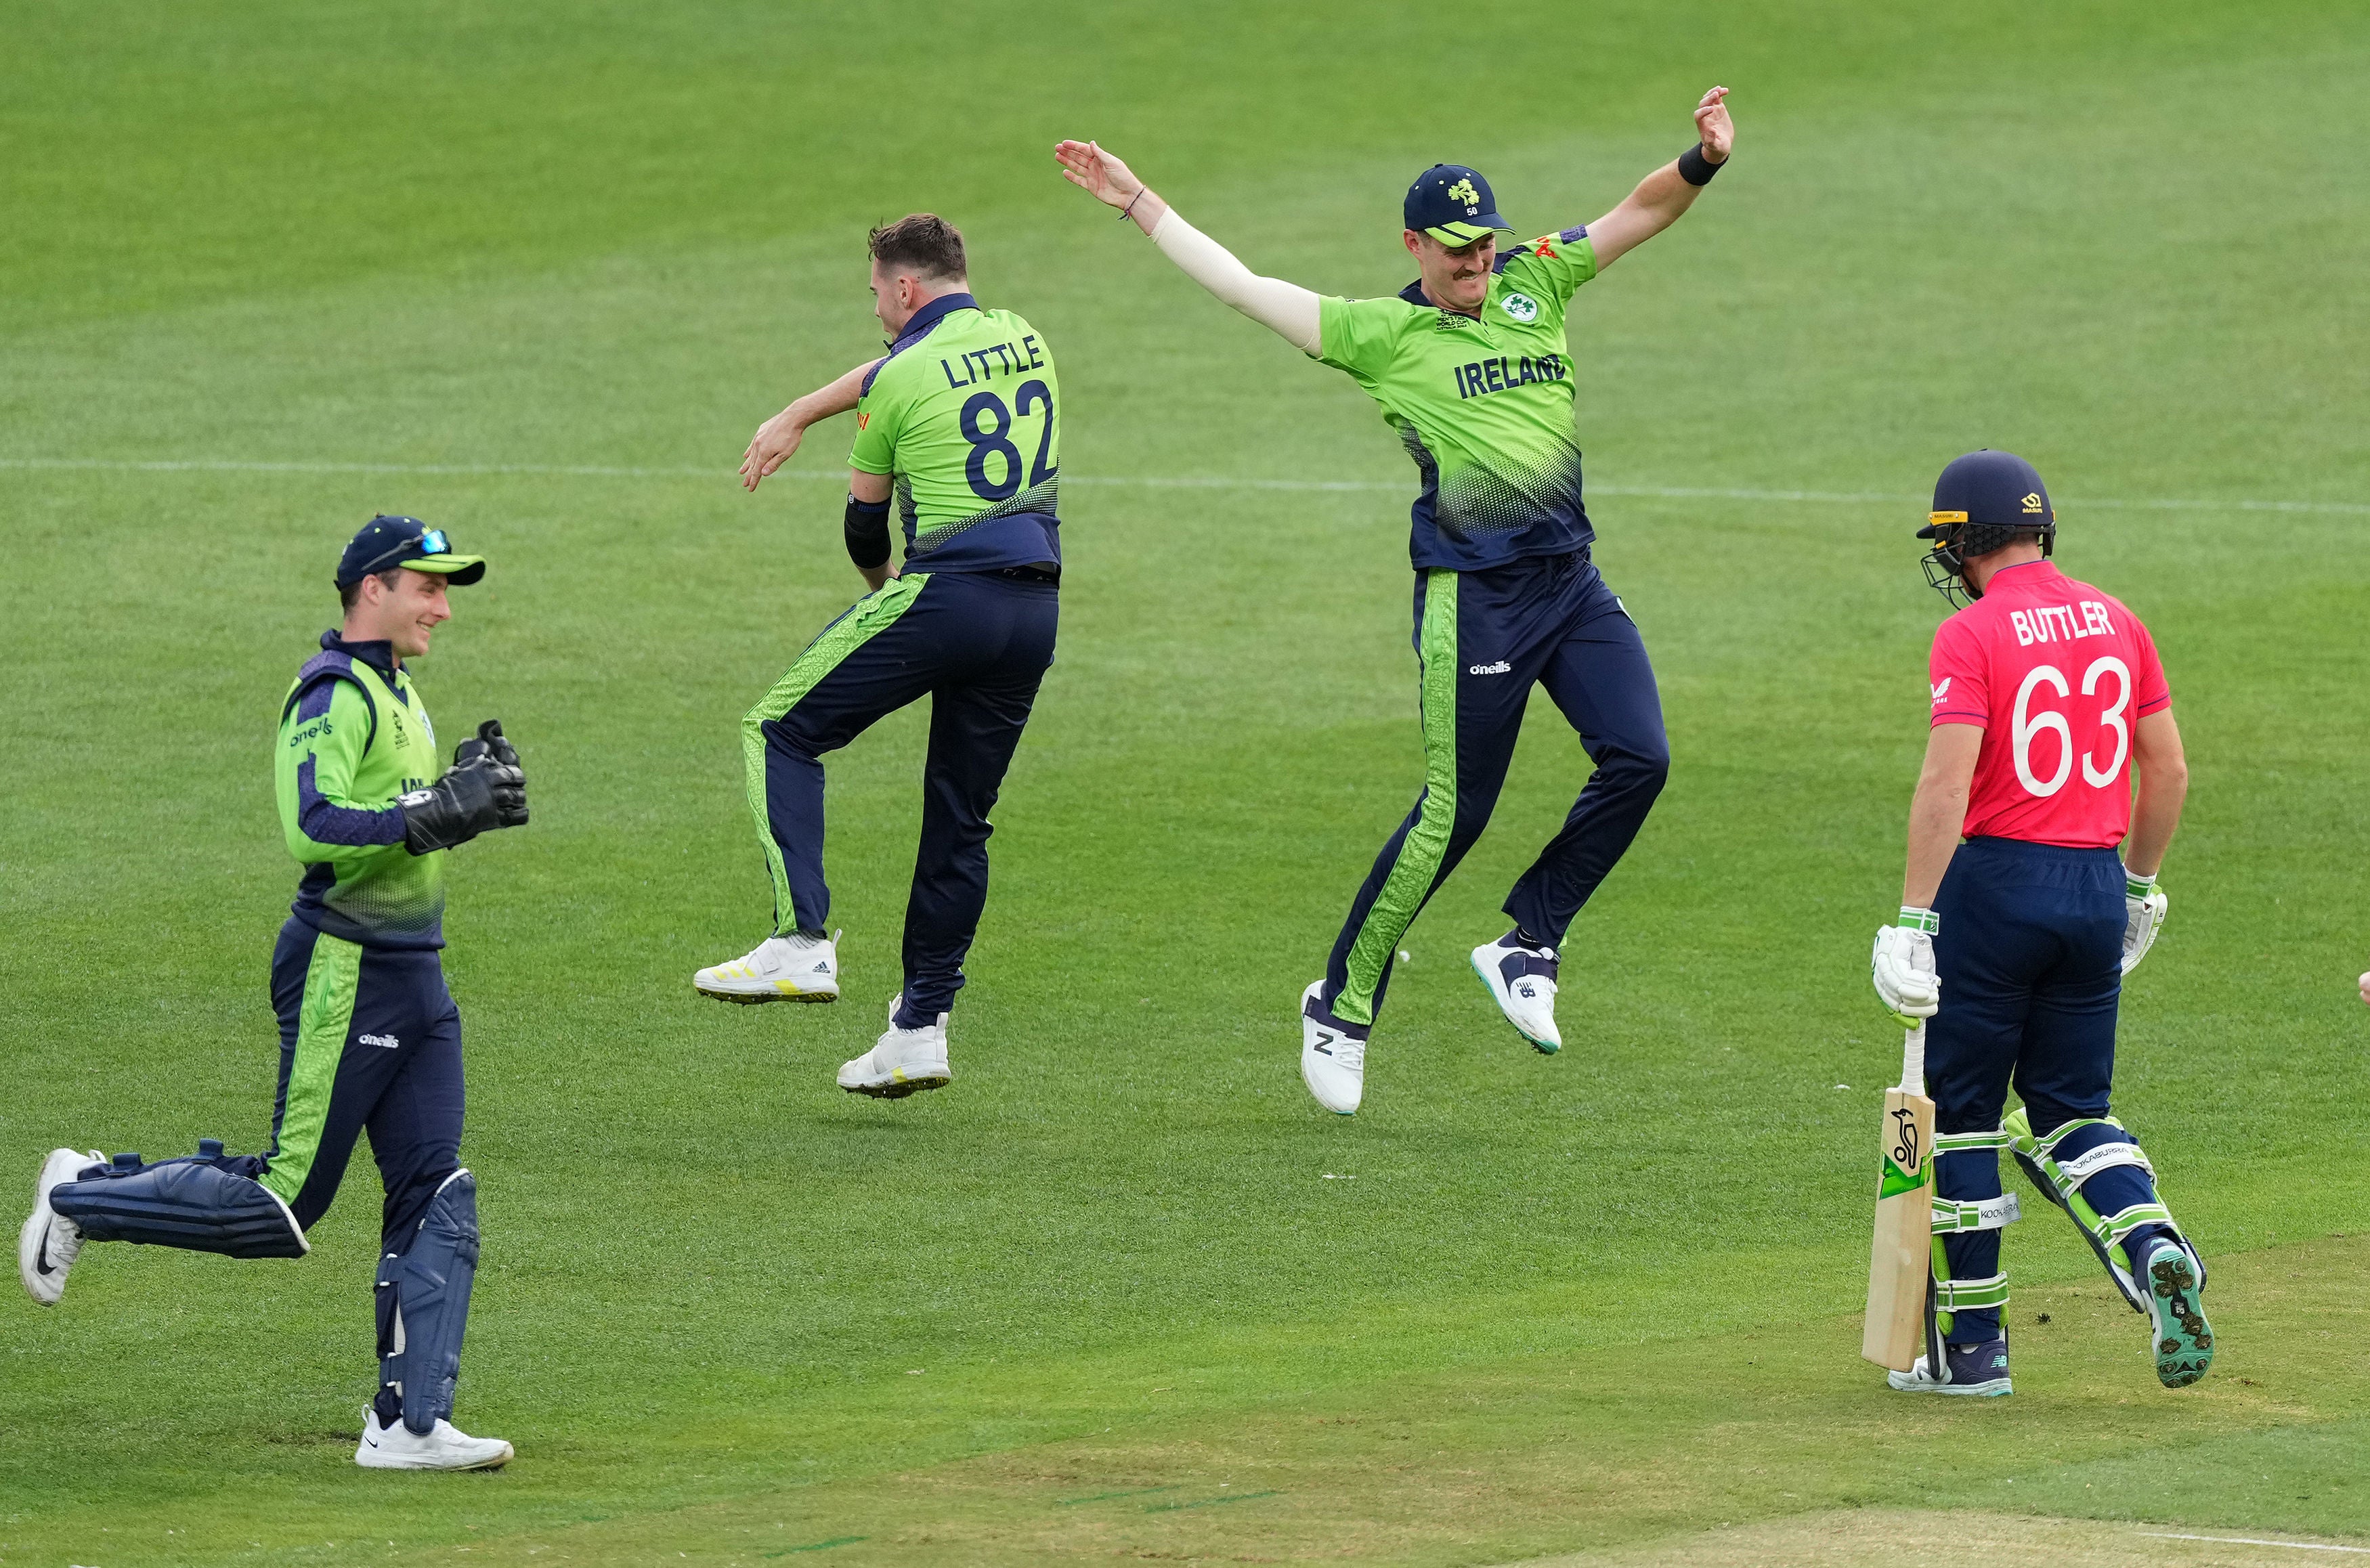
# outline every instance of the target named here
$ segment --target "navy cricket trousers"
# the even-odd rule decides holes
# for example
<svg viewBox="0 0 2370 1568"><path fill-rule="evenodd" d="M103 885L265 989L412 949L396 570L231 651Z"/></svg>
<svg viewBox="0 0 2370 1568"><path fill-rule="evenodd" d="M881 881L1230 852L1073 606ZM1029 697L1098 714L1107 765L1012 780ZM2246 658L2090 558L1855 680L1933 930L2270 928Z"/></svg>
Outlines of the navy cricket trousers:
<svg viewBox="0 0 2370 1568"><path fill-rule="evenodd" d="M1515 884L1502 907L1522 929L1559 946L1571 920L1631 843L1666 780L1670 758L1655 680L1639 632L1583 550L1470 573L1438 569L1418 573L1413 603L1427 780L1415 806L1384 848L1355 899L1329 959L1321 1001L1336 1021L1361 1034L1380 1013L1400 936L1485 828L1501 790L1534 682L1542 686L1578 733L1594 767L1561 828Z"/></svg>
<svg viewBox="0 0 2370 1568"><path fill-rule="evenodd" d="M831 899L823 871L824 780L821 756L846 745L880 718L927 695L932 704L922 823L903 936L901 1026L916 1026L950 1009L986 898L991 811L1055 647L1059 594L1054 584L988 572L937 572L894 578L826 627L743 721L751 797L776 888L776 931L825 931Z"/></svg>
<svg viewBox="0 0 2370 1568"><path fill-rule="evenodd" d="M382 1253L407 1253L437 1186L457 1169L465 1108L460 1015L446 986L437 951L372 949L320 932L293 916L282 927L273 957L271 990L282 1040L271 1153L231 1164L287 1200L299 1225L308 1229L327 1211L339 1186L358 1135L366 1127L383 1184Z"/></svg>
<svg viewBox="0 0 2370 1568"><path fill-rule="evenodd" d="M1982 1132L1999 1127L2011 1084L2023 1102L2035 1137L2044 1138L2069 1121L2109 1115L2125 917L2124 868L2115 850L2069 848L1980 836L1957 848L1934 903L1941 923L1934 945L1942 1000L1927 1031L1926 1074L1939 1134ZM1937 1196L1962 1201L1998 1197L2002 1192L1996 1150L1948 1151L1937 1158ZM1985 1278L1999 1273L2000 1232L1992 1229L1943 1237L1951 1278ZM2154 1199L2153 1183L2138 1167L2117 1167L2099 1173L2082 1190L2093 1206L2109 1212ZM1997 1308L1960 1310L1950 1336L1955 1344L1979 1343L1997 1334ZM2142 1255L2156 1228L2146 1226L2125 1240L2132 1255Z"/></svg>

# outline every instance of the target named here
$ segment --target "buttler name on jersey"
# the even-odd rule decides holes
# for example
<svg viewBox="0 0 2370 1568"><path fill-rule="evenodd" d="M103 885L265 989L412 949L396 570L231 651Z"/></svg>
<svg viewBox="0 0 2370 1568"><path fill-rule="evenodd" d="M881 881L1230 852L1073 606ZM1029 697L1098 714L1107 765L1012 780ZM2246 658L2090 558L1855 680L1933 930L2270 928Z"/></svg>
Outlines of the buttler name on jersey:
<svg viewBox="0 0 2370 1568"><path fill-rule="evenodd" d="M2020 647L2117 635L2106 602L2086 600L2071 604L2048 605L2009 612L2009 621Z"/></svg>

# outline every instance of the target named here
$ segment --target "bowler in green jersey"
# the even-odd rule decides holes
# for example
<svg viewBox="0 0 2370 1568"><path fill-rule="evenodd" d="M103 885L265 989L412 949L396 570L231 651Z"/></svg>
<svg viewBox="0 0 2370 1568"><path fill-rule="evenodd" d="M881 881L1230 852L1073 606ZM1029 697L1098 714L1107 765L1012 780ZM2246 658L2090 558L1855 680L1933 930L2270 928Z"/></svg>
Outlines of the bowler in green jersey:
<svg viewBox="0 0 2370 1568"><path fill-rule="evenodd" d="M743 957L696 971L693 983L701 993L735 1002L832 1001L840 994L824 864L823 758L887 715L928 695L932 708L921 836L904 929L902 984L876 1047L842 1066L837 1082L848 1092L892 1099L949 1082L946 1025L986 896L988 818L1054 647L1061 562L1057 502L1061 411L1053 354L1041 335L1016 313L982 305L970 292L961 235L940 217L917 213L870 235L875 313L891 337L887 353L794 403L759 429L743 458L742 479L752 490L788 457L814 421L852 409L857 414L843 530L847 551L871 592L819 634L742 722L746 784L775 894L774 933ZM905 540L903 568L892 571L889 514L893 501Z"/></svg>
<svg viewBox="0 0 2370 1568"><path fill-rule="evenodd" d="M1352 1115L1362 1101L1367 1039L1382 1006L1400 936L1485 827L1510 761L1531 686L1541 685L1578 731L1595 767L1562 827L1505 900L1514 929L1472 950L1473 967L1509 1021L1540 1052L1560 1049L1554 1007L1565 930L1637 834L1667 775L1669 759L1655 681L1636 627L1593 563L1573 418L1573 365L1566 345L1566 310L1577 288L1683 215L1729 156L1734 138L1724 87L1712 87L1695 108L1697 142L1601 218L1501 251L1497 235L1509 231L1485 177L1464 165L1434 165L1406 193L1402 240L1421 275L1396 297L1332 299L1251 271L1182 219L1119 159L1093 143L1064 141L1055 149L1065 177L1122 212L1197 282L1321 362L1348 373L1373 397L1418 471L1410 543L1426 780L1414 807L1386 845L1352 904L1323 977L1302 995L1303 1078L1327 1109Z"/></svg>

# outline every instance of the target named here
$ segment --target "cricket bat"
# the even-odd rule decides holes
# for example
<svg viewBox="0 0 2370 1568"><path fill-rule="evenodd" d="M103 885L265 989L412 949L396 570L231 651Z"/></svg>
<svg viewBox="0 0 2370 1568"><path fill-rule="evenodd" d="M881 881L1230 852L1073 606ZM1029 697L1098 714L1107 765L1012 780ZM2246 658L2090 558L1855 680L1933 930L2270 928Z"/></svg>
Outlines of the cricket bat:
<svg viewBox="0 0 2370 1568"><path fill-rule="evenodd" d="M1924 1319L1931 1266L1932 1146L1935 1107L1925 1093L1924 1064L1925 1026L1922 1023L1906 1032L1901 1083L1885 1094L1881 1121L1880 1174L1862 1350L1862 1357L1894 1370L1908 1371L1923 1347Z"/></svg>

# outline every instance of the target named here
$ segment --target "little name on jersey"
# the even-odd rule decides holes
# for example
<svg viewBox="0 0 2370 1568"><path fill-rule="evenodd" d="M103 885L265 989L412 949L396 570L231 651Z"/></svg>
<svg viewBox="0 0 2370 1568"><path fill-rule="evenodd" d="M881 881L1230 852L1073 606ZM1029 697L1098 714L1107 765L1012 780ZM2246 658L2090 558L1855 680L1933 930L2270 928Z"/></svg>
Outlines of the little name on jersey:
<svg viewBox="0 0 2370 1568"><path fill-rule="evenodd" d="M2073 605L2058 605L2010 611L2009 618L2020 647L2116 634L2104 602L2085 600Z"/></svg>
<svg viewBox="0 0 2370 1568"><path fill-rule="evenodd" d="M1459 399L1490 395L1534 383L1563 381L1569 377L1569 361L1561 355L1552 354L1539 357L1499 358L1454 367Z"/></svg>
<svg viewBox="0 0 2370 1568"><path fill-rule="evenodd" d="M961 354L956 358L965 366L965 377L959 381L954 377L949 361L941 358L941 368L950 388L959 388L984 381L996 373L1017 373L1019 370L1041 368L1045 362L1036 337L1032 334L1019 339Z"/></svg>

